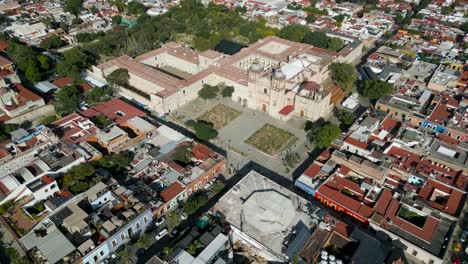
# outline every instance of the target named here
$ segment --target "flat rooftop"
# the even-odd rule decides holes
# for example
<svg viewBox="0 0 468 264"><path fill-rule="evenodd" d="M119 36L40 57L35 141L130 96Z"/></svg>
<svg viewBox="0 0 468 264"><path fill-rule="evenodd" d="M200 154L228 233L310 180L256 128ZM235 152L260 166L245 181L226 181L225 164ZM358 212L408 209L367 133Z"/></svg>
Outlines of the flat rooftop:
<svg viewBox="0 0 468 264"><path fill-rule="evenodd" d="M291 231L303 223L309 230L313 226L311 214L318 208L313 207L308 201L298 196L289 190L272 181L255 171L251 171L235 186L222 197L212 209L213 212L221 213L229 223L270 249L270 250L279 255L284 254L284 242L291 239Z"/></svg>

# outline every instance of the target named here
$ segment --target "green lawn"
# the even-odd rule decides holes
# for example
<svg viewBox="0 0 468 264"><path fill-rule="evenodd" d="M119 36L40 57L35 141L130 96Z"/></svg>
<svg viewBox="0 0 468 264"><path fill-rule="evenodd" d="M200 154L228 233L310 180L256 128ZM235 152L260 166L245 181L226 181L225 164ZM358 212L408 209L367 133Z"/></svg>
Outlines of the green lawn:
<svg viewBox="0 0 468 264"><path fill-rule="evenodd" d="M297 139L294 135L289 132L269 124L265 124L262 128L258 130L244 142L269 155L275 155L277 154L296 141Z"/></svg>

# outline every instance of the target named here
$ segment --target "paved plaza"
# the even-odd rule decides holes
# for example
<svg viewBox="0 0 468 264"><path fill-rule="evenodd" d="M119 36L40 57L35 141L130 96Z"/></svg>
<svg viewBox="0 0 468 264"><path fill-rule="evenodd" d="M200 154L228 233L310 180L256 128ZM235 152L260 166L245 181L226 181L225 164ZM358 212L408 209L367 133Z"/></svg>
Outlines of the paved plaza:
<svg viewBox="0 0 468 264"><path fill-rule="evenodd" d="M228 161L232 169L240 169L251 160L279 174L283 175L292 180L291 174L294 168L288 168L283 160L285 152L296 153L300 156L300 161L305 159L309 150L310 144L303 129L306 120L294 118L288 121L283 121L275 119L260 111L254 110L244 107L228 98L221 98L210 100L204 100L199 98L181 107L176 111L172 112L170 117L173 122L184 125L186 121L199 118L207 112L220 104L241 112L240 116L232 120L219 130L218 138L212 142L228 151ZM285 149L281 149L279 153L268 155L245 142L255 133L267 124L288 132L297 138L292 145ZM279 140L276 138L270 138L271 141Z"/></svg>

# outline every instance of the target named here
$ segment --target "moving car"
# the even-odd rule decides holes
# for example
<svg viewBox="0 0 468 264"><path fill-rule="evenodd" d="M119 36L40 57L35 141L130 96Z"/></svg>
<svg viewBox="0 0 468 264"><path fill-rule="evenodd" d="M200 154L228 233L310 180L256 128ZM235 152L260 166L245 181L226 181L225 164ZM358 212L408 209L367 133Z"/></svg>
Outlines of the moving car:
<svg viewBox="0 0 468 264"><path fill-rule="evenodd" d="M168 234L168 230L166 228L162 230L156 235L155 239L157 240L157 241L164 237L164 236Z"/></svg>

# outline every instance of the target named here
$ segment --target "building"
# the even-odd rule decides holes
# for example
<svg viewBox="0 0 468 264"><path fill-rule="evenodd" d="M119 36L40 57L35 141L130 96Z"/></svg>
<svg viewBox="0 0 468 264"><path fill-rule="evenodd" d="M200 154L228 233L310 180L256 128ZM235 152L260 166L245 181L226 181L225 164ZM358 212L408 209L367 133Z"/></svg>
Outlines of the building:
<svg viewBox="0 0 468 264"><path fill-rule="evenodd" d="M317 209L307 201L255 171L251 171L220 199L210 211L231 225L231 231L230 235L234 244L238 243L247 247L250 252L267 262L283 262L294 258L302 250L312 234L311 230L314 226L312 215Z"/></svg>
<svg viewBox="0 0 468 264"><path fill-rule="evenodd" d="M29 90L19 83L15 83L17 84L12 84L7 87L0 87L0 121L6 121L12 119L19 121L25 121L21 119L28 119L27 114L31 112L36 111L46 105L42 97Z"/></svg>
<svg viewBox="0 0 468 264"><path fill-rule="evenodd" d="M167 43L160 48L134 58L125 55L93 67L89 74L95 78L102 80L116 69L127 69L130 75L129 86L121 88L122 95L135 100L154 109L161 114L170 112L198 97L198 91L205 85L225 85L234 87L233 100L247 107L263 111L278 119L286 120L293 116L298 116L311 120L330 115L332 106L330 102L331 95L330 90L331 80L326 66L335 61L341 61L348 62L361 52L362 46L359 42L353 42L345 47L342 53L333 53L305 44L293 42L276 37L267 37L231 56L214 51L197 52L187 47L171 42Z"/></svg>
<svg viewBox="0 0 468 264"><path fill-rule="evenodd" d="M116 184L108 185L99 182L87 191L63 203L59 208L55 209L31 231L20 239L20 242L35 260L42 263L75 262L90 264L101 263L111 258L111 255L137 235L144 231L152 222L153 218L151 209L127 192L124 197L116 193Z"/></svg>

